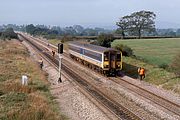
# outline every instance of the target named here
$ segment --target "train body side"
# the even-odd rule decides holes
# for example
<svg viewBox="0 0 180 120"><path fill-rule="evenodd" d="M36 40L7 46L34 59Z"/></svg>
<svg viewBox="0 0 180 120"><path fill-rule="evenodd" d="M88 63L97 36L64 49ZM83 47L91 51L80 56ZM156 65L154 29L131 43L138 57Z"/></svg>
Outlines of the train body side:
<svg viewBox="0 0 180 120"><path fill-rule="evenodd" d="M76 60L80 61L84 64L88 65L89 66L94 66L92 67L100 71L105 74L110 74L114 75L115 74L122 69L122 53L119 51L115 50L111 48L106 48L98 46L88 44L76 43L69 43L69 52L71 56L76 57Z"/></svg>
<svg viewBox="0 0 180 120"><path fill-rule="evenodd" d="M70 54L75 56L90 63L95 65L101 68L103 68L103 60L102 62L103 57L103 53L98 53L94 51L87 49L74 45L70 44L72 45L69 45L69 52Z"/></svg>

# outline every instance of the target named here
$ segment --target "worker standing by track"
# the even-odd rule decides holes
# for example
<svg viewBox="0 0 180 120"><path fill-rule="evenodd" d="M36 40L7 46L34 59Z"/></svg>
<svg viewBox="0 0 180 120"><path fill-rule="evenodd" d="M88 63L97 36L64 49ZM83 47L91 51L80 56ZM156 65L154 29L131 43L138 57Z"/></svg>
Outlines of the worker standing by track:
<svg viewBox="0 0 180 120"><path fill-rule="evenodd" d="M54 59L55 57L55 52L56 51L52 50L52 55Z"/></svg>
<svg viewBox="0 0 180 120"><path fill-rule="evenodd" d="M42 57L39 61L40 66L41 70L43 66L43 62Z"/></svg>
<svg viewBox="0 0 180 120"><path fill-rule="evenodd" d="M138 73L140 80L144 79L145 77L145 69L140 67L139 69L138 67Z"/></svg>

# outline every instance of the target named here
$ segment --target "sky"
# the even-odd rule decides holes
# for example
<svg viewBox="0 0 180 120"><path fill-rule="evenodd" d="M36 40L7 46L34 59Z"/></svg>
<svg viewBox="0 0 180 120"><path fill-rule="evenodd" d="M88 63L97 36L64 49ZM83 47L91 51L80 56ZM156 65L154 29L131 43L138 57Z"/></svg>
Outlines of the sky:
<svg viewBox="0 0 180 120"><path fill-rule="evenodd" d="M92 26L103 27L113 27L120 17L131 14L131 13L143 10L147 10L152 11L157 15L156 20L156 27L161 28L180 28L180 0L0 0L0 25L5 24L35 24L56 25L64 27L65 26L70 26L76 24L88 27L94 27Z"/></svg>

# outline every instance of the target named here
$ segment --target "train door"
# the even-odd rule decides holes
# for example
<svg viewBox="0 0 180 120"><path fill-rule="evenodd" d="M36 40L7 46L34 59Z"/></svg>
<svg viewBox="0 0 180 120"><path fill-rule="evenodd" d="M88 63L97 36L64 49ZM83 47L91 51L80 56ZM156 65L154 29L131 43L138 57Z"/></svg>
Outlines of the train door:
<svg viewBox="0 0 180 120"><path fill-rule="evenodd" d="M104 64L104 69L107 69L105 70L109 69L109 52L105 52L104 55L104 62L103 66Z"/></svg>
<svg viewBox="0 0 180 120"><path fill-rule="evenodd" d="M121 70L122 68L122 57L121 59L122 55L120 52L117 52L116 61L116 68L117 70Z"/></svg>
<svg viewBox="0 0 180 120"><path fill-rule="evenodd" d="M111 69L115 69L116 67L116 63L115 65L116 61L115 63L116 57L116 53L114 52L110 52L110 67Z"/></svg>

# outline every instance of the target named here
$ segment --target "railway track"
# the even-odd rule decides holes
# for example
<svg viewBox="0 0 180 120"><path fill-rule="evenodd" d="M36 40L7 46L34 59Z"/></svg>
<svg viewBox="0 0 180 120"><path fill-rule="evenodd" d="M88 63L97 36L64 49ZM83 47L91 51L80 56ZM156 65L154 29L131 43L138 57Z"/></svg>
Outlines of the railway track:
<svg viewBox="0 0 180 120"><path fill-rule="evenodd" d="M120 119L133 120L138 120L143 119L136 115L130 110L124 107L120 104L115 101L111 98L109 97L98 89L84 78L80 75L75 72L70 68L67 65L63 64L62 65L62 70L66 72L78 85L84 89L92 96L98 101L102 104ZM22 37L32 45L39 51L43 53L43 55L47 57L51 62L57 66L58 66L59 62L57 59L53 59L50 53L44 52L44 51L48 50L41 47L42 46L37 45L33 42L29 40L24 36L20 34L18 34Z"/></svg>
<svg viewBox="0 0 180 120"><path fill-rule="evenodd" d="M128 81L124 80L120 80L120 78L108 78L110 79L114 82L123 86L129 90L132 91L137 94L149 100L162 107L168 110L169 111L170 111L176 115L180 116L180 105L166 99L151 92L143 88Z"/></svg>
<svg viewBox="0 0 180 120"><path fill-rule="evenodd" d="M158 105L168 110L169 111L170 111L176 115L180 116L180 105L175 103L160 96L155 94L152 92L139 86L132 83L128 81L124 80L123 80L120 78L108 78L112 81L123 86L127 89L134 92L135 93L147 99L147 100L151 100L149 101L153 102ZM37 40L43 44L45 44L45 42L43 42L39 40ZM68 56L70 55L66 54L65 53L66 57L70 57ZM52 47L58 49L54 46L50 46Z"/></svg>

